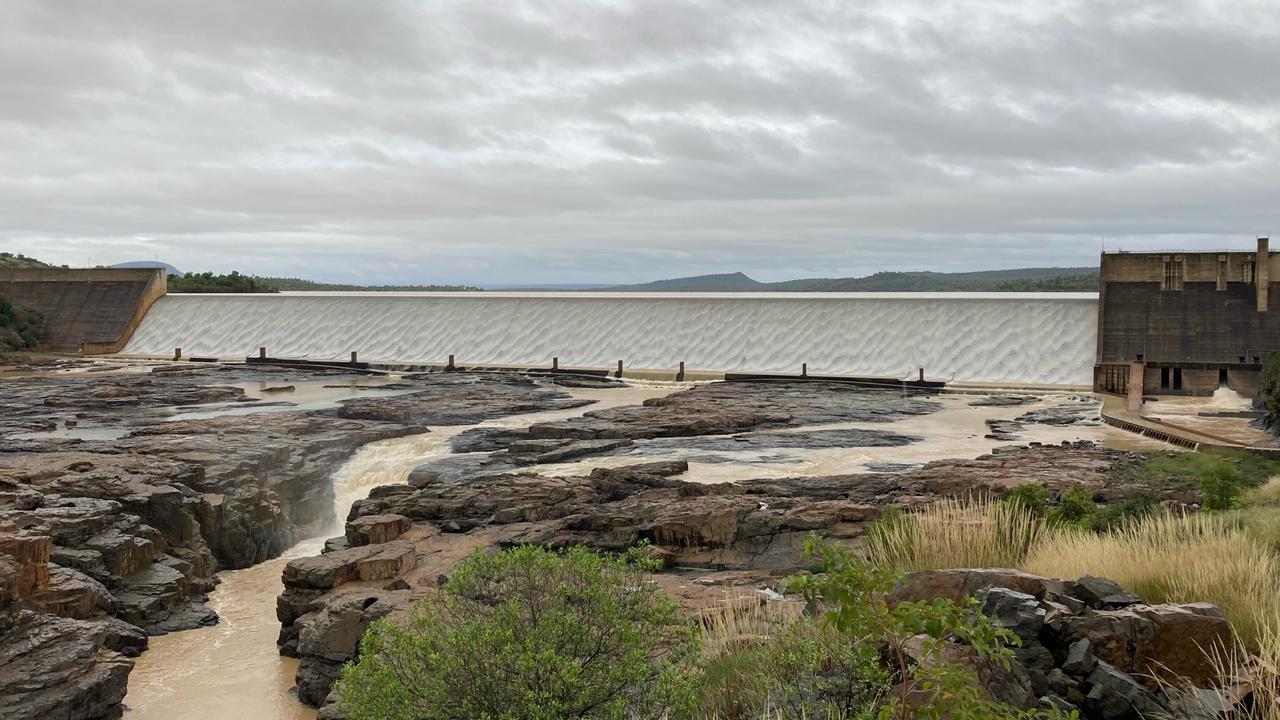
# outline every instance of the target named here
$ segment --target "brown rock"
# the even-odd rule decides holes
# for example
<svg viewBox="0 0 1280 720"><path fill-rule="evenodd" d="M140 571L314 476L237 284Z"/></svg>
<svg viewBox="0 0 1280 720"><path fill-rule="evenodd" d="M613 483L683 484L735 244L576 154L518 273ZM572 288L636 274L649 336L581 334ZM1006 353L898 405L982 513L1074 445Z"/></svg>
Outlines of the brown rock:
<svg viewBox="0 0 1280 720"><path fill-rule="evenodd" d="M1205 687L1219 680L1210 656L1215 648L1232 648L1233 636L1229 623L1216 607L1201 603L1184 605L1133 606L1122 610L1102 610L1071 618L1064 623L1063 639L1069 643L1087 639L1097 658L1137 677L1142 682L1153 688L1158 685L1157 679L1173 682L1183 678L1198 687Z"/></svg>
<svg viewBox="0 0 1280 720"><path fill-rule="evenodd" d="M326 590L334 588L347 582L381 580L393 578L413 567L416 557L414 543L397 540L388 543L358 547L290 561L286 566L283 576L286 586Z"/></svg>
<svg viewBox="0 0 1280 720"><path fill-rule="evenodd" d="M392 514L380 515L362 516L348 522L346 526L346 538L349 546L353 547L386 543L396 539L411 527L413 521L402 515Z"/></svg>

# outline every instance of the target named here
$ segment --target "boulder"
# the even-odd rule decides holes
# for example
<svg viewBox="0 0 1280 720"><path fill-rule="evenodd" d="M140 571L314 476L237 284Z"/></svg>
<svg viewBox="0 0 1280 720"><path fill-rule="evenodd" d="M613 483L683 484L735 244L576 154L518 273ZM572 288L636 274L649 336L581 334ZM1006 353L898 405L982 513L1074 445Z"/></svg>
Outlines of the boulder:
<svg viewBox="0 0 1280 720"><path fill-rule="evenodd" d="M1087 718L1099 720L1149 720L1153 718L1167 717L1170 711L1166 704L1161 701L1154 692L1136 681L1134 677L1105 662L1100 662L1088 678L1090 689L1084 704Z"/></svg>
<svg viewBox="0 0 1280 720"><path fill-rule="evenodd" d="M346 538L348 546L354 547L386 543L398 538L412 526L412 521L403 515L391 514L375 515L358 517L348 522L346 526Z"/></svg>
<svg viewBox="0 0 1280 720"><path fill-rule="evenodd" d="M1111 609L1120 608L1140 603L1142 599L1134 594L1125 590L1118 584L1108 579L1092 576L1085 576L1076 581L1069 589L1070 594L1084 602L1090 607L1097 609Z"/></svg>
<svg viewBox="0 0 1280 720"><path fill-rule="evenodd" d="M1073 648L1087 640L1090 653L1111 666L1138 676L1147 686L1156 687L1161 680L1170 682L1187 681L1198 687L1205 687L1217 681L1218 676L1210 655L1215 648L1230 648L1234 641L1229 623L1216 607L1205 604L1132 606L1122 610L1101 610L1070 618L1065 622L1062 639ZM1082 660L1080 671L1085 669L1087 662Z"/></svg>
<svg viewBox="0 0 1280 720"><path fill-rule="evenodd" d="M283 574L286 586L322 590L329 590L348 582L392 579L413 567L416 560L415 546L411 542L398 540L387 543L363 546L292 560L287 564Z"/></svg>

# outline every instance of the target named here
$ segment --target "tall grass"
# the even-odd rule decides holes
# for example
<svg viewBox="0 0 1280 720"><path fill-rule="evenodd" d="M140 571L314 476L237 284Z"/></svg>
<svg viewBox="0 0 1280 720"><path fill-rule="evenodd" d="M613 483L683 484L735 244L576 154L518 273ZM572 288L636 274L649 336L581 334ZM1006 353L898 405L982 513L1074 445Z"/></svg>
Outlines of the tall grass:
<svg viewBox="0 0 1280 720"><path fill-rule="evenodd" d="M961 568L1013 568L1020 565L1030 550L1041 545L1049 532L1047 522L1016 503L997 502L987 498L975 498L970 500L954 499L941 500L920 512L902 516L877 524L866 537L866 551L870 561L904 572L932 569Z"/></svg>
<svg viewBox="0 0 1280 720"><path fill-rule="evenodd" d="M1265 624L1280 617L1280 569L1275 555L1267 545L1235 526L1228 517L1204 513L1182 515L1162 513L1104 535L1072 528L1052 531L1027 557L1020 568L1039 575L1060 578L1075 578L1086 574L1110 578L1151 603L1209 601L1222 609L1238 635L1251 648L1257 648L1268 633ZM1280 625L1269 632L1280 631Z"/></svg>

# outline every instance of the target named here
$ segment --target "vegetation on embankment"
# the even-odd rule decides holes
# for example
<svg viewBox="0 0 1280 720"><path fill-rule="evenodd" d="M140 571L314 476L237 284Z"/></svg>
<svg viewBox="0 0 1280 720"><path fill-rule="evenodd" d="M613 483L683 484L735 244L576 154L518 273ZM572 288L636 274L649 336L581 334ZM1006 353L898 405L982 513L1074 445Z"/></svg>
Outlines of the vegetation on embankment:
<svg viewBox="0 0 1280 720"><path fill-rule="evenodd" d="M20 254L16 254L8 252L0 252L0 269L29 269L50 268L57 267L48 263Z"/></svg>
<svg viewBox="0 0 1280 720"><path fill-rule="evenodd" d="M253 276L243 275L236 271L218 276L210 272L200 273L189 273L181 277L171 276L167 279L167 288L169 293L276 293L278 289Z"/></svg>
<svg viewBox="0 0 1280 720"><path fill-rule="evenodd" d="M0 297L0 352L12 352L32 349L39 344L44 331L43 318L39 312L24 306L15 306L5 299Z"/></svg>
<svg viewBox="0 0 1280 720"><path fill-rule="evenodd" d="M280 291L348 291L371 292L431 292L478 291L482 288L454 285L361 285L334 283L325 283L297 278L255 276L256 279Z"/></svg>
<svg viewBox="0 0 1280 720"><path fill-rule="evenodd" d="M168 279L168 291L172 293L274 293L285 291L465 291L479 289L459 286L415 285L404 286L384 285L373 286L321 283L295 278L283 278L245 275L233 270L231 273L219 275L208 272L202 273L189 273L181 277L171 275Z"/></svg>

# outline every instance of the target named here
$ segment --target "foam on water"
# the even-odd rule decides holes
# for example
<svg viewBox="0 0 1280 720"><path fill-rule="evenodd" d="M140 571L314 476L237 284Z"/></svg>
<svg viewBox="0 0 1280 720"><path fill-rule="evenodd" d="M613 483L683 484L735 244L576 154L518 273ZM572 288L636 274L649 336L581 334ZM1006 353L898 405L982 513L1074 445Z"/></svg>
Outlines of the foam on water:
<svg viewBox="0 0 1280 720"><path fill-rule="evenodd" d="M909 378L922 365L932 380L1090 385L1096 344L1096 294L928 293L821 294L423 293L284 293L269 295L169 295L156 302L124 350L126 354L167 355L180 346L186 355L253 356L262 345L277 357L342 358L354 349L364 360L442 362L453 353L461 364L547 365L554 356L565 366L611 367L621 358L630 368L673 368L682 360L690 370L753 372L795 372L806 362L810 373Z"/></svg>

